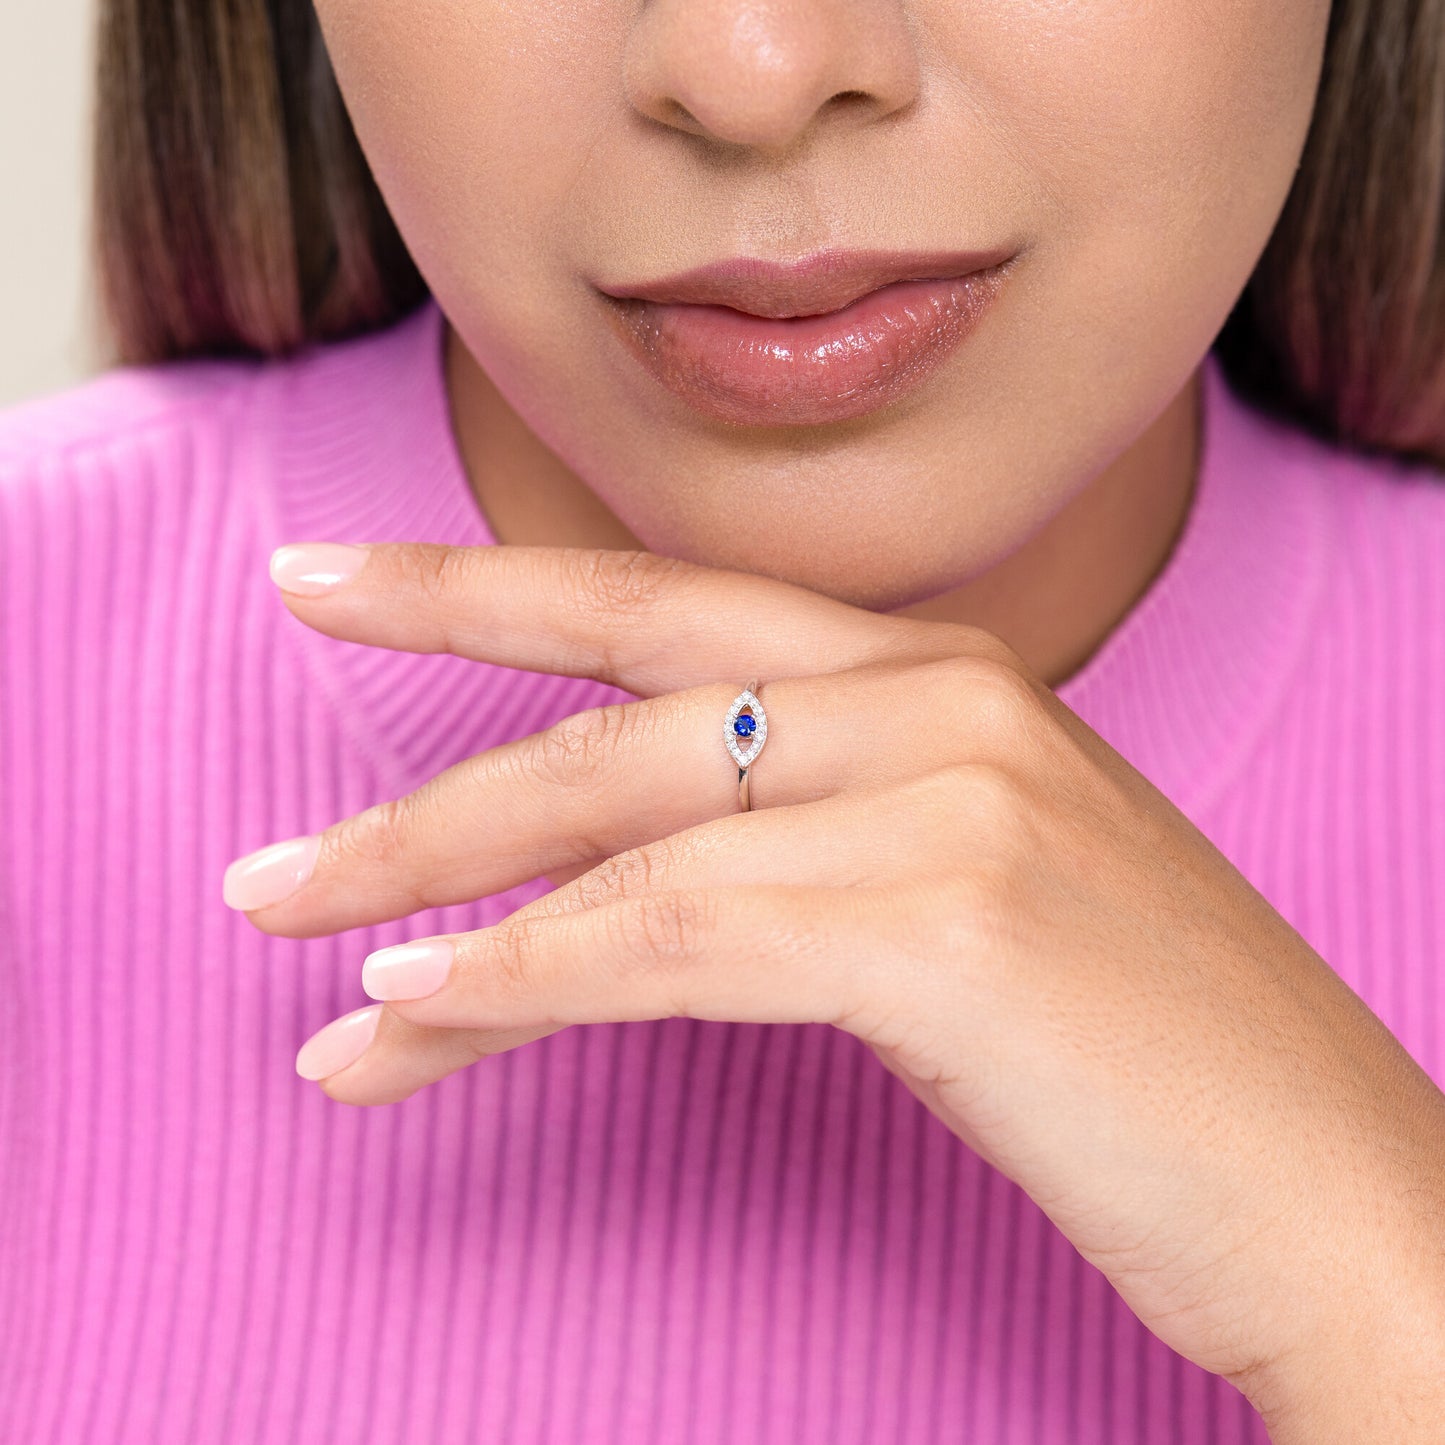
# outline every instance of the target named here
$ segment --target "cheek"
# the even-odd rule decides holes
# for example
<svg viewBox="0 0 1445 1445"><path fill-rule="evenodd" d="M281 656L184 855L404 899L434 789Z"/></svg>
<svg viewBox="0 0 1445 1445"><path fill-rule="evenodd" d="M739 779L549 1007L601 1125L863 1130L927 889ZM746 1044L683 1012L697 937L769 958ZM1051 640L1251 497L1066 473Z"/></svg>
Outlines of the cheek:
<svg viewBox="0 0 1445 1445"><path fill-rule="evenodd" d="M1027 175L1034 207L1029 219L1038 239L1027 293L1020 291L1013 329L999 336L999 372L1031 379L1027 403L1077 421L1077 437L1094 436L1104 450L1090 465L1101 465L1117 438L1137 435L1179 389L1211 342L1259 260L1292 185L1313 109L1328 17L1328 0L1090 0L1085 5L1061 0L978 0L965 35L958 4L932 0L935 35L945 23L958 37L949 59L971 89L970 105L1008 165ZM1028 417L1019 406L1005 424L1027 436Z"/></svg>
<svg viewBox="0 0 1445 1445"><path fill-rule="evenodd" d="M315 0L318 18L354 127L383 195L418 264L434 286L446 270L480 262L506 275L513 254L518 264L512 282L524 282L550 245L561 248L578 218L567 200L604 113L605 88L617 67L611 52L623 43L618 29L577 3L512 3L496 0Z"/></svg>
<svg viewBox="0 0 1445 1445"><path fill-rule="evenodd" d="M1060 235L1096 224L1101 212L1122 224L1149 221L1159 235L1212 222L1218 230L1258 229L1260 209L1272 213L1281 204L1305 137L1316 93L1330 0L1220 0L1204 6L1189 0L1097 0L1085 5L1056 0L1027 4L990 0L973 18L960 60L979 90L979 102L1053 208Z"/></svg>

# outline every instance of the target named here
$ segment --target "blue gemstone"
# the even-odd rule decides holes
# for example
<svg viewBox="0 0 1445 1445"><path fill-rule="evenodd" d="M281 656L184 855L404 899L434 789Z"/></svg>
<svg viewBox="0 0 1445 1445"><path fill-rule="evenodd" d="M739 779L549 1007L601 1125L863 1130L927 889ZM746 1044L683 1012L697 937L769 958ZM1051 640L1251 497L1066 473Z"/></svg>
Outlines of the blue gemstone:
<svg viewBox="0 0 1445 1445"><path fill-rule="evenodd" d="M756 720L752 715L744 713L738 715L733 724L735 735L742 737L747 737L753 734L756 728Z"/></svg>

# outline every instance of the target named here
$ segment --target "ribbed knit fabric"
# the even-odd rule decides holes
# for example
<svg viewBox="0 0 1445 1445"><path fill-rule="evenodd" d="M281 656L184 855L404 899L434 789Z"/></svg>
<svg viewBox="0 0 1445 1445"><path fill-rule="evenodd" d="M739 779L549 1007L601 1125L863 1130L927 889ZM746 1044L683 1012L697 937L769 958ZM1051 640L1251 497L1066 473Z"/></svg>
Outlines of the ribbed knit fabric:
<svg viewBox="0 0 1445 1445"><path fill-rule="evenodd" d="M544 1445L1065 1445L1232 1445L1266 1436L1243 1396L1158 1343L1029 1198L948 1132L856 1038L831 1028L674 1020L574 1027L479 1064L390 1107L342 1106L294 1073L295 1049L321 1024L367 1002L358 979L363 954L390 942L490 924L549 887L545 879L463 906L308 941L267 936L222 903L221 875L231 859L408 791L463 757L624 693L603 684L327 639L290 616L266 575L271 548L289 540L419 540L495 546L463 473L446 412L439 311L431 301L395 327L282 362L198 361L116 371L0 415L0 979L0 1438L8 1445ZM1338 452L1245 406L1207 358L1202 473L1183 535L1142 599L1059 695L1178 803L1361 995L1439 1082L1445 1073L1445 481L1427 470Z"/></svg>

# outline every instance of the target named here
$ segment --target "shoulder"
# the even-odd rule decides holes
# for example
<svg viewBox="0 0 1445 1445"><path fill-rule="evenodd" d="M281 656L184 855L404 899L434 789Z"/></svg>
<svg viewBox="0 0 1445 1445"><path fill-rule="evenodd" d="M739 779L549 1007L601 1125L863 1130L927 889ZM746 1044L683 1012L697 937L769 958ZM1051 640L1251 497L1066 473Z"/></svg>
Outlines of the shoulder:
<svg viewBox="0 0 1445 1445"><path fill-rule="evenodd" d="M1440 709L1445 705L1445 471L1431 464L1320 446L1306 448L1300 487L1313 497L1320 539L1312 570L1313 612L1308 644L1291 684L1305 718L1292 736L1328 739L1330 748L1381 787L1384 770L1400 769L1399 782L1388 789L1399 826L1423 828L1445 800L1445 752L1425 745L1439 728ZM1362 780L1356 797L1371 791Z"/></svg>
<svg viewBox="0 0 1445 1445"><path fill-rule="evenodd" d="M1411 550L1438 545L1445 532L1445 465L1345 450L1321 449L1328 459L1320 469L1333 496L1339 527L1338 540L1348 546L1351 541L1367 546L1399 547Z"/></svg>
<svg viewBox="0 0 1445 1445"><path fill-rule="evenodd" d="M396 432L403 447L413 434L399 383L437 333L434 310L385 328L306 346L282 356L200 357L109 369L69 388L0 409L0 616L64 609L105 595L107 607L140 615L164 594L152 563L158 555L182 559L188 578L264 577L269 544L295 525L307 533L340 511L342 522L354 512L352 476L381 438ZM0 624L0 650L9 644Z"/></svg>
<svg viewBox="0 0 1445 1445"><path fill-rule="evenodd" d="M428 317L421 312L392 327L310 345L280 357L198 357L143 365L115 366L66 389L0 408L0 504L7 489L44 475L49 496L65 491L65 478L101 472L120 482L168 476L179 470L215 473L237 465L254 467L254 461L226 444L285 437L318 412L332 415L368 389L384 397L392 370L409 360L407 342L424 334Z"/></svg>
<svg viewBox="0 0 1445 1445"><path fill-rule="evenodd" d="M1422 1039L1408 1010L1401 1011L1402 981L1434 970L1445 938L1431 931L1425 901L1439 891L1438 854L1432 847L1445 806L1445 749L1436 744L1445 707L1445 471L1431 464L1310 443L1300 453L1299 492L1308 497L1320 544L1311 554L1310 587L1314 602L1306 644L1288 678L1283 709L1269 735L1266 755L1248 775L1250 786L1238 816L1263 817L1266 808L1291 817L1297 832L1279 852L1276 898L1289 900L1297 927L1404 1041Z"/></svg>
<svg viewBox="0 0 1445 1445"><path fill-rule="evenodd" d="M176 520L195 516L191 502L204 495L224 495L231 481L237 420L249 411L265 362L236 359L190 359L139 366L116 366L69 387L0 409L0 562L11 579L26 569L23 561L66 544L72 551L79 539L103 529L116 552L145 545L146 534L162 529L173 531ZM45 567L53 586L65 590L71 564L56 556Z"/></svg>
<svg viewBox="0 0 1445 1445"><path fill-rule="evenodd" d="M1325 514L1326 610L1332 613L1369 611L1377 622L1390 621L1401 646L1412 640L1429 649L1445 665L1445 595L1440 592L1445 554L1445 468L1430 463L1327 447L1321 444L1304 449L1303 485L1319 490L1319 504Z"/></svg>
<svg viewBox="0 0 1445 1445"><path fill-rule="evenodd" d="M220 429L247 395L264 363L245 360L195 359L109 369L68 388L0 408L0 475L15 478L31 472L63 469L68 462L82 463L87 456L124 453L154 438L187 430Z"/></svg>

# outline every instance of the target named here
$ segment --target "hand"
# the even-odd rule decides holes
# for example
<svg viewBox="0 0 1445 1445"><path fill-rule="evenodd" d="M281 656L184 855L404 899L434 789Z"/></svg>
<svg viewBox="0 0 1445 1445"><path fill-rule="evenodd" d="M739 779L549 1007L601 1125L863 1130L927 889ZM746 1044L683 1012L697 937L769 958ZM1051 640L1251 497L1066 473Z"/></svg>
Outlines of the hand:
<svg viewBox="0 0 1445 1445"><path fill-rule="evenodd" d="M429 969L411 944L371 954L362 977L379 1004L337 1022L362 1052L321 1082L334 1100L391 1103L474 1061L573 1024L677 1017L756 1022L826 1022L854 1033L956 1135L1025 1190L1166 1345L1262 1402L1359 1332L1377 1340L1443 1298L1439 1212L1445 1200L1445 1098L1370 1010L1176 807L1063 704L1001 640L979 629L875 614L780 581L637 552L377 543L360 573L321 596L282 595L296 618L335 638L603 680L634 694L464 760L407 796L372 807L321 832L312 877L286 899L247 914L265 932L307 938L489 895L543 874L569 881L488 929L437 937ZM754 810L739 812L736 770L720 735L727 708L754 675L771 730L752 775Z"/></svg>

